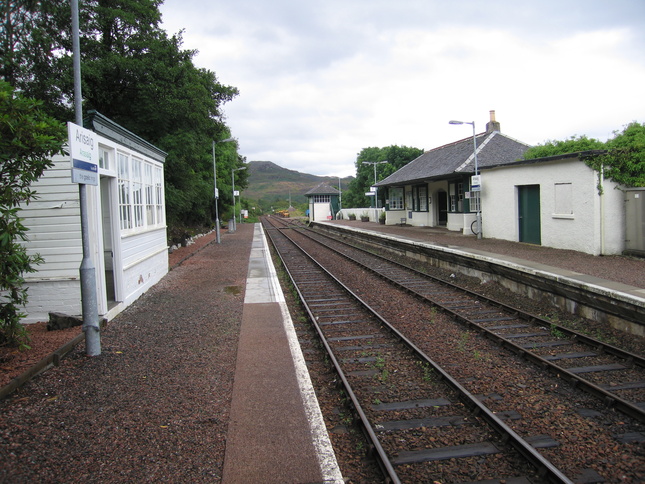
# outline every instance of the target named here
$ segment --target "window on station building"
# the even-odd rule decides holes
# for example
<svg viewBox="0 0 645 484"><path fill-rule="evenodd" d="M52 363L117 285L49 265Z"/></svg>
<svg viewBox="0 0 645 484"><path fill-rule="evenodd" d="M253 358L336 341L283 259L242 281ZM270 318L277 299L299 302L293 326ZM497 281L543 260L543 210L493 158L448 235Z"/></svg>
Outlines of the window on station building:
<svg viewBox="0 0 645 484"><path fill-rule="evenodd" d="M330 203L331 200L331 196L329 195L314 195L313 198L314 203Z"/></svg>
<svg viewBox="0 0 645 484"><path fill-rule="evenodd" d="M450 198L450 212L463 212L463 202L464 198L463 183L461 182L458 182L449 184Z"/></svg>
<svg viewBox="0 0 645 484"><path fill-rule="evenodd" d="M99 147L99 168L107 170L113 170L112 161L113 154L112 150L103 147Z"/></svg>
<svg viewBox="0 0 645 484"><path fill-rule="evenodd" d="M163 184L163 172L161 166L153 166L153 181L155 189L156 225L161 225L165 223L164 201Z"/></svg>
<svg viewBox="0 0 645 484"><path fill-rule="evenodd" d="M142 168L143 163L142 160L136 158L132 158L132 181L131 185L132 189L132 201L134 216L134 227L142 227L144 224L144 219L143 215L144 211L143 186L142 179L143 179Z"/></svg>
<svg viewBox="0 0 645 484"><path fill-rule="evenodd" d="M554 188L554 215L573 215L573 198L572 183L555 183Z"/></svg>
<svg viewBox="0 0 645 484"><path fill-rule="evenodd" d="M145 204L146 224L154 226L156 217L155 196L153 172L153 165L146 163L144 166L144 184Z"/></svg>
<svg viewBox="0 0 645 484"><path fill-rule="evenodd" d="M404 189L401 187L394 187L389 189L389 206L390 210L404 210Z"/></svg>
<svg viewBox="0 0 645 484"><path fill-rule="evenodd" d="M130 209L130 172L129 157L122 153L118 153L118 188L119 208L120 224L121 230L127 230L132 228L132 219Z"/></svg>
<svg viewBox="0 0 645 484"><path fill-rule="evenodd" d="M128 231L134 229L138 231L154 226L158 226L164 223L163 175L161 167L136 157L132 157L124 153L117 153L118 192L120 225L122 231Z"/></svg>
<svg viewBox="0 0 645 484"><path fill-rule="evenodd" d="M413 186L412 195L413 210L419 212L424 212L428 211L428 206L427 185L422 185Z"/></svg>
<svg viewBox="0 0 645 484"><path fill-rule="evenodd" d="M471 191L470 194L469 205L471 213L472 212L477 212L481 211L480 192L478 191Z"/></svg>

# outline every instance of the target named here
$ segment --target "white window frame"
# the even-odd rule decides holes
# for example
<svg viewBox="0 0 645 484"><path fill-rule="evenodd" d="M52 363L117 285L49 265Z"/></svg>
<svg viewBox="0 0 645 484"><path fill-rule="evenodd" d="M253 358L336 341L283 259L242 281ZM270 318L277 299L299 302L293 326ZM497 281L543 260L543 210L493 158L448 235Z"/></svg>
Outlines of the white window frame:
<svg viewBox="0 0 645 484"><path fill-rule="evenodd" d="M417 185L413 186L413 210L417 212L428 212L428 188L426 184L422 185Z"/></svg>
<svg viewBox="0 0 645 484"><path fill-rule="evenodd" d="M404 210L404 187L391 187L389 190L389 210Z"/></svg>
<svg viewBox="0 0 645 484"><path fill-rule="evenodd" d="M162 167L143 159L121 151L117 151L117 170L120 226L122 234L136 233L163 226L165 222L164 215L164 200Z"/></svg>
<svg viewBox="0 0 645 484"><path fill-rule="evenodd" d="M130 162L128 154L117 152L117 164L119 211L120 227L122 232L132 229L131 199L130 172Z"/></svg>
<svg viewBox="0 0 645 484"><path fill-rule="evenodd" d="M573 184L570 182L556 182L554 185L554 212L551 216L554 218L574 219L573 194Z"/></svg>

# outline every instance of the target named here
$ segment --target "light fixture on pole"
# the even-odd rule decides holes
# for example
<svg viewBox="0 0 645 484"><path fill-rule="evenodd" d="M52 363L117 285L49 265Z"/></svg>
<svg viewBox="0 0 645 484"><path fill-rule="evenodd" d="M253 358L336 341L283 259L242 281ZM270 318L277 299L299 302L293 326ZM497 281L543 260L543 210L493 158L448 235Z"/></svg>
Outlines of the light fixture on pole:
<svg viewBox="0 0 645 484"><path fill-rule="evenodd" d="M457 125L468 124L472 125L473 133L473 150L475 169L475 176L479 177L477 154L476 136L475 127L475 121L467 122L452 120L448 123L452 125ZM480 208L481 199L478 195L478 199L476 215L476 223L477 239L482 239L481 215Z"/></svg>
<svg viewBox="0 0 645 484"><path fill-rule="evenodd" d="M215 210L216 218L215 222L216 232L216 241L218 244L221 243L220 230L220 226L218 204L218 200L219 196L217 186L216 159L215 146L217 142L213 140L212 146L212 150L214 173L214 186L215 206ZM235 141L234 138L229 138L219 141L219 143L222 143L231 141Z"/></svg>
<svg viewBox="0 0 645 484"><path fill-rule="evenodd" d="M236 224L235 226L236 221L235 216L236 218L236 211L235 190L235 179L234 174L236 171L240 171L246 169L246 167L242 167L238 168L234 168L230 171L232 171L232 181L233 203L233 229L235 232L236 228Z"/></svg>
<svg viewBox="0 0 645 484"><path fill-rule="evenodd" d="M373 165L374 167L374 185L376 185L377 181L377 177L376 170L377 165L380 164L389 163L387 162L389 161L385 160L384 161L376 162L363 162L363 164L369 165ZM374 196L375 208L378 208L377 192L377 188L375 187L375 192Z"/></svg>

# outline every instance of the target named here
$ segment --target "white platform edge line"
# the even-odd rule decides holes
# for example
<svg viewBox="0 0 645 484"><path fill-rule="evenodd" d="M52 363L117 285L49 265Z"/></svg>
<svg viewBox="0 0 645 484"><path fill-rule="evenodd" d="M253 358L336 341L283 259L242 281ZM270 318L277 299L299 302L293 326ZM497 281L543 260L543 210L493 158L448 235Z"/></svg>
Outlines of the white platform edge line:
<svg viewBox="0 0 645 484"><path fill-rule="evenodd" d="M325 424L310 377L284 297L283 293L278 280L276 271L268 249L268 245L262 225L258 224L263 242L264 251L271 287L275 291L281 310L283 322L295 368L298 383L306 415L310 424L310 428L324 483L344 484L344 480L336 459L335 455Z"/></svg>

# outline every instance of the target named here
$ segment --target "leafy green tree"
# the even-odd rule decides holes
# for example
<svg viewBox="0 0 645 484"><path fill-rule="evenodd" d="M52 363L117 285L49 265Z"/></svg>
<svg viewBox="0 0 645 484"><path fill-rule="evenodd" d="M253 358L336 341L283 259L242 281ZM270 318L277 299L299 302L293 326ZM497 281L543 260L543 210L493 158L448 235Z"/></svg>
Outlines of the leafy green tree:
<svg viewBox="0 0 645 484"><path fill-rule="evenodd" d="M595 139L584 136L573 136L563 141L549 141L531 148L524 155L525 159L533 159L577 152L588 152L584 157L584 162L598 172L603 177L611 180L621 185L632 187L640 187L645 186L645 124L633 122L624 127L622 132L614 131L614 137L605 143ZM602 191L602 184L599 179L598 191Z"/></svg>
<svg viewBox="0 0 645 484"><path fill-rule="evenodd" d="M593 138L589 138L584 136L572 136L565 140L548 140L542 144L537 145L530 148L525 152L524 157L526 160L579 152L605 149L605 143Z"/></svg>
<svg viewBox="0 0 645 484"><path fill-rule="evenodd" d="M374 166L367 163L377 163L383 161L388 161L385 163L376 165L376 181L382 180L404 166L411 161L423 154L423 150L411 147L391 145L391 146L382 148L374 147L365 148L357 155L357 159L355 163L356 169L356 176L350 183L347 193L343 193L343 206L349 208L369 207L372 202L371 198L364 195L374 183Z"/></svg>
<svg viewBox="0 0 645 484"><path fill-rule="evenodd" d="M645 187L645 124L633 122L626 126L622 132L614 132L614 137L606 143L607 152L584 160L587 164L596 170L603 173L603 176L619 184L630 187Z"/></svg>
<svg viewBox="0 0 645 484"><path fill-rule="evenodd" d="M27 290L24 286L24 274L35 271L34 266L43 260L37 255L29 255L25 247L21 242L26 240L27 229L21 222L19 216L20 206L28 203L37 196L31 185L43 174L45 169L52 165L51 158L54 154L60 153L67 137L65 125L44 114L40 108L42 103L21 96L6 82L0 80L0 292L0 345L24 345L28 342L27 335L20 321L24 316L20 311L20 306L24 306L28 299Z"/></svg>
<svg viewBox="0 0 645 484"><path fill-rule="evenodd" d="M195 226L212 225L214 211L212 141L228 137L220 107L239 94L236 88L220 84L214 72L196 67L193 63L194 51L182 49L181 33L170 37L160 27L160 0L85 0L79 3L81 58L81 69L85 110L94 109L167 152L165 170L168 223ZM72 119L71 100L73 91L70 28L71 18L69 0L11 0L12 8L4 17L8 25L15 27L13 36L5 35L3 56L12 60L12 68L2 74L14 78L22 91L44 101L47 111L62 120ZM227 181L226 170L218 168L218 186ZM230 162L240 163L236 155Z"/></svg>
<svg viewBox="0 0 645 484"><path fill-rule="evenodd" d="M0 31L0 78L12 85L26 97L37 99L43 102L41 108L44 112L61 120L72 119L71 94L73 90L71 69L72 65L71 57L63 54L71 49L70 25L71 21L69 2L65 0L7 0L0 8L2 27ZM62 24L64 30L60 31Z"/></svg>

